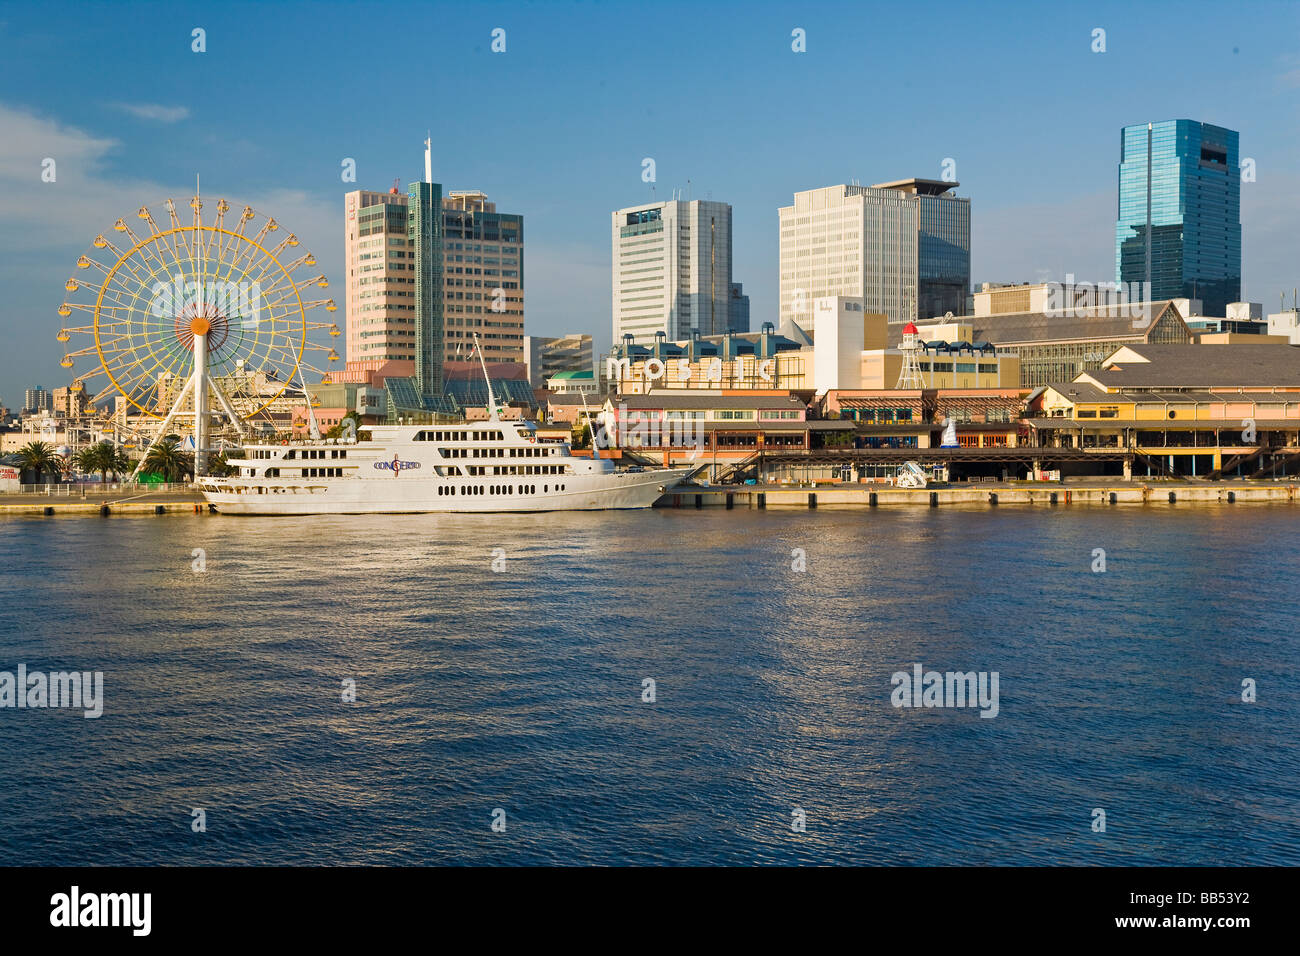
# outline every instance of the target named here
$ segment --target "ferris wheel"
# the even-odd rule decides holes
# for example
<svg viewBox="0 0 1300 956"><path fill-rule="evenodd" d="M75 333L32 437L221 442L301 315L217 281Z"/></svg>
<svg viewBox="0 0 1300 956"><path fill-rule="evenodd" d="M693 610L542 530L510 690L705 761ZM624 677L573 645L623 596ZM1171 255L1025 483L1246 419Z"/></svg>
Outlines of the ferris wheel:
<svg viewBox="0 0 1300 956"><path fill-rule="evenodd" d="M135 215L144 224L134 228L121 218L112 226L119 239L96 235L90 251L76 260L78 275L66 280L66 296L57 313L65 320L56 338L68 348L61 364L70 369L81 359L93 361L96 367L77 376L82 381L101 379L90 393L98 396L119 395L126 399L126 429L160 437L192 415L196 475L204 473L213 417L242 436L251 423L284 421L287 408L305 403L313 435L318 433L306 376L330 385L329 373L316 366L340 360L334 348L312 340L311 332L338 336L337 324L309 321L306 312L320 306L336 312L333 299L304 297L329 284L311 252L299 251L300 240L274 220L246 206L232 215L227 199L216 200L214 219L204 222L204 203L197 193L191 200L192 220L184 224L172 199L165 200L166 218L161 224L145 205ZM66 320L80 312L89 324L72 327Z"/></svg>

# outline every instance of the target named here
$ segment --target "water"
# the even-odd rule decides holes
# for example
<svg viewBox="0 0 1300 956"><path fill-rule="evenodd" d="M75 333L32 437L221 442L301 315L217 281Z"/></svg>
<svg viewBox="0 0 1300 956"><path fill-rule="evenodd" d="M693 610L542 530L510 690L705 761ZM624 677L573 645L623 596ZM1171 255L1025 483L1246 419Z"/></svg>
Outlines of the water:
<svg viewBox="0 0 1300 956"><path fill-rule="evenodd" d="M213 517L8 519L0 522L0 670L103 670L106 713L97 721L68 710L0 710L0 853L5 864L410 864L447 863L1296 864L1300 859L1296 588L1300 565L1300 509L1238 505L1220 508L642 512L552 515L242 519ZM893 708L889 676L918 662L933 670L999 671L1001 712ZM1258 682L1258 702L1241 702L1242 678ZM1106 809L1106 833L1092 832L1092 809ZM341 702L343 680L356 680L357 703ZM206 811L206 833L191 831L192 809ZM1092 573L1094 548L1106 549L1106 573ZM806 550L807 572L792 571L794 548ZM656 681L656 702L642 702L643 678ZM506 832L492 832L493 809L506 810ZM805 811L807 832L791 831L793 809ZM493 548L505 549L505 573L492 572ZM205 549L207 571L193 572L193 548Z"/></svg>

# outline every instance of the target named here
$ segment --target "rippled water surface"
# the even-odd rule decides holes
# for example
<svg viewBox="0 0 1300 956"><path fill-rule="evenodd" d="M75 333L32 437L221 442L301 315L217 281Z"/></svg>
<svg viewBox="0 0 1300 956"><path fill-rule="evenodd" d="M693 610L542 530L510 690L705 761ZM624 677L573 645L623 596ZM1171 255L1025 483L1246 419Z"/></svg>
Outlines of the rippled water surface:
<svg viewBox="0 0 1300 956"><path fill-rule="evenodd" d="M1240 505L1221 508L642 512L532 516L412 516L245 519L216 517L11 519L0 521L0 670L103 670L105 714L89 721L79 711L0 709L0 851L6 864L513 863L1300 864L1300 698L1296 629L1300 509ZM894 709L890 676L916 662L929 669L1000 672L1000 714L983 720L976 710ZM1242 679L1257 681L1258 702L1241 702ZM191 832L192 809L206 810L207 832ZM1092 832L1093 808L1106 809L1106 833ZM493 809L506 810L506 832L492 832ZM806 551L807 572L792 571L793 549ZM793 809L805 811L807 832L791 831ZM356 704L340 700L346 679L356 680ZM1092 573L1095 548L1105 549L1106 573ZM656 702L642 702L643 679L655 680ZM206 572L193 571L194 548L205 550ZM505 572L492 571L495 548L504 549Z"/></svg>

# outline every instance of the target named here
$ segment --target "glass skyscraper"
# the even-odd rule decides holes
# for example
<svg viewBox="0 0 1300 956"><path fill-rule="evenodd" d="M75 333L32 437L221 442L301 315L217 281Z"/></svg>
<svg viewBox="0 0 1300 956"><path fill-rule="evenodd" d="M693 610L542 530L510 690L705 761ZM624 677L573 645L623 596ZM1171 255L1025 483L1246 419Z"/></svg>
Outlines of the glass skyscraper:
<svg viewBox="0 0 1300 956"><path fill-rule="evenodd" d="M1116 249L1116 279L1123 284L1146 282L1149 240L1151 299L1200 298L1206 315L1224 316L1227 304L1241 299L1241 251L1239 135L1236 131L1188 120L1172 120L1150 124L1127 126L1122 129ZM1148 238L1148 191L1150 227Z"/></svg>
<svg viewBox="0 0 1300 956"><path fill-rule="evenodd" d="M443 313L447 359L471 359L473 337L476 332L487 362L524 362L524 288L523 215L500 213L485 193L475 190L451 190L442 200L444 287Z"/></svg>
<svg viewBox="0 0 1300 956"><path fill-rule="evenodd" d="M444 328L442 189L440 183L414 182L408 185L408 242L414 258L415 345L416 367L415 384L424 403L429 406L441 399L443 388Z"/></svg>
<svg viewBox="0 0 1300 956"><path fill-rule="evenodd" d="M950 190L957 186L957 182L944 182L917 189L918 203L918 292L917 315L921 317L941 317L950 311L955 317L966 313L966 301L971 289L970 270L970 199L954 197Z"/></svg>

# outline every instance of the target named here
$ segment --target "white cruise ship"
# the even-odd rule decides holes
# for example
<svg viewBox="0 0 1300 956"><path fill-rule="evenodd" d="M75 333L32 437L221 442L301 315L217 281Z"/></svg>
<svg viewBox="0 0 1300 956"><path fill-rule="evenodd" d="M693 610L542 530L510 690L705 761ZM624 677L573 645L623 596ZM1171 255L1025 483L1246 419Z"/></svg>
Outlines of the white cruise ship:
<svg viewBox="0 0 1300 956"><path fill-rule="evenodd" d="M282 515L440 512L526 512L645 508L690 474L693 469L618 469L610 459L574 457L567 443L536 439L532 422L493 420L442 425L370 426L371 440L307 440L281 444L247 444L241 457L227 460L238 472L226 477L203 477L196 482L205 497L221 514Z"/></svg>

